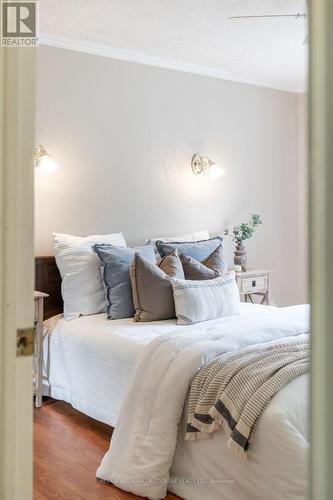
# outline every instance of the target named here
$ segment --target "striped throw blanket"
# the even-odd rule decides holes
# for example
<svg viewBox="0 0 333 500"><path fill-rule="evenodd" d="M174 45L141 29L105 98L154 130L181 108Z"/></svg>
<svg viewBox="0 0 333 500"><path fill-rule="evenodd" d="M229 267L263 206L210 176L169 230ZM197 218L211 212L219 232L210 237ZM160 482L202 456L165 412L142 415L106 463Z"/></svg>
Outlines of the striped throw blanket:
<svg viewBox="0 0 333 500"><path fill-rule="evenodd" d="M195 377L190 388L187 422L187 431L185 436L186 440L205 439L211 437L211 433L222 428L229 437L227 444L241 459L246 459L248 448L259 418L273 396L281 389L295 378L308 370L310 353L309 340L309 335L303 334L296 337L289 337L282 340L260 344L218 356L202 368Z"/></svg>

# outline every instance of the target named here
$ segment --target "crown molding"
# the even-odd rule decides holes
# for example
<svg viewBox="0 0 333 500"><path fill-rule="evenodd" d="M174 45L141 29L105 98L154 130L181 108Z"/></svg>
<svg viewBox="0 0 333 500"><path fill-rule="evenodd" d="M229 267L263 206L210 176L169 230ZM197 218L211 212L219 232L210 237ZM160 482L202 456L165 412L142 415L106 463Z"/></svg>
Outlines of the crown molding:
<svg viewBox="0 0 333 500"><path fill-rule="evenodd" d="M160 58L132 51L118 49L102 44L98 44L60 37L56 37L45 35L40 36L40 45L56 47L115 59L130 62L178 71L192 74L252 85L290 92L295 93L302 93L307 90L304 88L299 88L292 85L288 85L284 82L259 79L250 75L242 74L236 71L228 70L220 70L208 67L186 63L180 63L176 61Z"/></svg>

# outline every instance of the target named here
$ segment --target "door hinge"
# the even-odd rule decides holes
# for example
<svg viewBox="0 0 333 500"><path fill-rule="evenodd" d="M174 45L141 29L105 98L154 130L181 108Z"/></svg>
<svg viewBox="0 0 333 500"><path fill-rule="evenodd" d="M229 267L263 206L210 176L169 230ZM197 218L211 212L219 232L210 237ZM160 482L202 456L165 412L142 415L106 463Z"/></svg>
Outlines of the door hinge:
<svg viewBox="0 0 333 500"><path fill-rule="evenodd" d="M30 356L33 354L34 340L34 330L33 326L28 328L22 329L17 329L17 344L16 355L17 357L26 356Z"/></svg>

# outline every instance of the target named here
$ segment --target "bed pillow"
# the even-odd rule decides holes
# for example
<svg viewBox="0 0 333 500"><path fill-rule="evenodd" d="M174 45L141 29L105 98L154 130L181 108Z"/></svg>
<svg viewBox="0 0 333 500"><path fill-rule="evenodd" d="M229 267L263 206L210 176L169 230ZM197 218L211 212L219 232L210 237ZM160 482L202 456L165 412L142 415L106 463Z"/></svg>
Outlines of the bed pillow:
<svg viewBox="0 0 333 500"><path fill-rule="evenodd" d="M228 316L240 314L240 297L233 270L215 279L202 281L181 280L170 277L173 289L176 315L178 320L178 325L186 325Z"/></svg>
<svg viewBox="0 0 333 500"><path fill-rule="evenodd" d="M152 238L148 240L147 239L147 243L159 241L166 242L181 241L185 242L189 242L205 240L210 238L209 232L206 230L196 232L183 236L176 237Z"/></svg>
<svg viewBox="0 0 333 500"><path fill-rule="evenodd" d="M224 258L224 254L222 244L220 244L212 253L201 262L198 261L192 257L187 255L181 254L180 259L182 263L185 277L185 279L190 280L200 280L213 279L221 275L227 271L227 266Z"/></svg>
<svg viewBox="0 0 333 500"><path fill-rule="evenodd" d="M208 257L222 242L222 237L215 237L210 239L193 242L185 242L181 241L166 243L160 240L155 242L156 247L159 253L162 258L166 255L170 253L173 249L177 250L179 255L182 254L188 255L194 258L199 261L201 261Z"/></svg>
<svg viewBox="0 0 333 500"><path fill-rule="evenodd" d="M186 280L207 280L217 278L220 274L214 270L207 267L202 263L198 261L190 256L182 254L180 254L180 259L183 266L184 275Z"/></svg>
<svg viewBox="0 0 333 500"><path fill-rule="evenodd" d="M131 278L134 308L135 310L134 321L155 321L169 319L175 317L175 310L172 286L168 277L174 277L180 279L184 279L184 274L182 264L175 250L168 255L163 258L161 262L157 265L146 259L141 254L136 254L133 261L130 274Z"/></svg>
<svg viewBox="0 0 333 500"><path fill-rule="evenodd" d="M126 247L126 242L122 233L117 233L105 235L94 235L82 237L65 234L53 233L55 258L62 278L62 295L64 303L64 319L67 320L73 319L83 315L97 314L103 311L105 306L104 289L98 258L91 248L96 243L107 243Z"/></svg>
<svg viewBox="0 0 333 500"><path fill-rule="evenodd" d="M153 244L132 248L121 248L116 246L105 244L100 245L96 244L93 249L97 254L100 260L105 290L105 308L108 319L120 319L133 317L134 313L134 309L132 297L132 290L130 276L130 268L136 253L138 253L155 264L156 260Z"/></svg>

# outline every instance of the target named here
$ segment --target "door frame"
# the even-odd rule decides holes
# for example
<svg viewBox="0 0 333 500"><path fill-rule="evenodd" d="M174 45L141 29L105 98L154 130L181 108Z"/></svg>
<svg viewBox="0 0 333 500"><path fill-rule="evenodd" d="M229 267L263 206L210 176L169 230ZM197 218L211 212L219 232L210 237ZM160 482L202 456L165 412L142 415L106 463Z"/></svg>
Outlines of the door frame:
<svg viewBox="0 0 333 500"><path fill-rule="evenodd" d="M35 50L26 48L0 49L0 271L1 275L0 302L0 455L1 462L0 497L4 500L29 500L32 496L32 447L31 358L16 358L16 328L32 326L33 316L32 290L33 286L33 179L32 160L34 136L35 90ZM333 340L332 295L333 269L332 263L333 247L333 151L331 138L333 126L333 63L330 49L333 45L333 0L312 0L310 8L310 97L309 101L310 125L310 286L312 309L311 327L312 335L311 400L312 444L311 474L312 478L311 495L314 500L328 500L333 497L333 434L330 429L333 412Z"/></svg>
<svg viewBox="0 0 333 500"><path fill-rule="evenodd" d="M333 40L333 0L312 0L310 14L310 97L309 101L310 125L310 276L312 352L311 375L311 474L312 478L311 493L312 500L329 500L333 498L333 437L332 428L333 406L333 305L332 293L333 273L332 257L333 253L333 90L333 58L332 54Z"/></svg>
<svg viewBox="0 0 333 500"><path fill-rule="evenodd" d="M1 276L0 299L0 455L1 462L0 495L1 500L30 500L32 496L32 356L16 357L16 341L17 329L33 327L33 261L34 175L32 163L34 144L35 122L35 63L36 51L31 48L0 48L0 191L1 195L0 212L0 270Z"/></svg>

